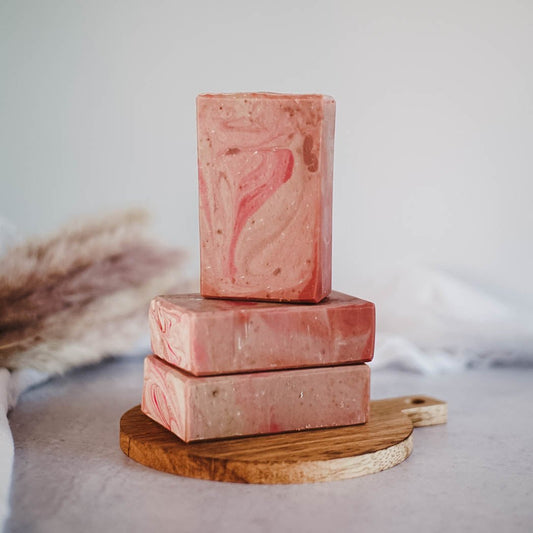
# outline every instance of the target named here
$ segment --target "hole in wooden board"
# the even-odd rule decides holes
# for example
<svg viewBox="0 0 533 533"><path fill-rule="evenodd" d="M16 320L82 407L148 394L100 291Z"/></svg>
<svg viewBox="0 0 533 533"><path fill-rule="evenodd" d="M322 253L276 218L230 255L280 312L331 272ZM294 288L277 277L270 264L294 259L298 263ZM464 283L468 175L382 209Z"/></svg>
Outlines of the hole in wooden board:
<svg viewBox="0 0 533 533"><path fill-rule="evenodd" d="M409 403L417 405L424 404L426 400L422 398L415 398L417 397L409 399Z"/></svg>

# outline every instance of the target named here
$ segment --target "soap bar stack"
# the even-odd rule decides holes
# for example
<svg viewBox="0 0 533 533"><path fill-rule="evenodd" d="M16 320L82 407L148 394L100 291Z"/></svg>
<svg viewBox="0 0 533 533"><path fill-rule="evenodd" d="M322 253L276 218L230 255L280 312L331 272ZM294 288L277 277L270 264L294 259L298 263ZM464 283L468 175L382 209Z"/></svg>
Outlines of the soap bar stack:
<svg viewBox="0 0 533 533"><path fill-rule="evenodd" d="M323 95L286 95L267 93L200 95L197 100L201 262L201 294L159 296L151 302L149 317L153 354L145 360L142 411L186 442L200 440L366 423L369 411L370 372L366 363L373 358L375 326L374 304L331 290L331 219L335 101Z"/></svg>

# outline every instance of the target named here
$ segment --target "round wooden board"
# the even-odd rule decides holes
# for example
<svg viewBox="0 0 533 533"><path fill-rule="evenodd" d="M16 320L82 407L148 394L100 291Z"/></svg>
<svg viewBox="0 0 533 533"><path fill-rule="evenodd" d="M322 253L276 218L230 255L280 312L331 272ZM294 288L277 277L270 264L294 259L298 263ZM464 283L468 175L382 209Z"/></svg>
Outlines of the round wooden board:
<svg viewBox="0 0 533 533"><path fill-rule="evenodd" d="M413 447L412 431L414 426L439 424L446 422L447 411L445 402L422 396L372 401L370 419L366 424L336 428L321 429L279 434L186 443L142 413L139 406L132 408L123 415L120 422L120 445L123 452L135 461L155 469L183 476L220 481L269 484L282 483L303 483L347 479L381 471L396 465L409 457Z"/></svg>

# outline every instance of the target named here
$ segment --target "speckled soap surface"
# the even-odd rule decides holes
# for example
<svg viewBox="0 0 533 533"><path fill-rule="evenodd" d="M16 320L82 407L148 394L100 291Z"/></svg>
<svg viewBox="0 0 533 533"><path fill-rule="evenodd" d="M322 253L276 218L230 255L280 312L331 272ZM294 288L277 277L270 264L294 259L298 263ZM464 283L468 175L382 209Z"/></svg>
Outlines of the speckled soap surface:
<svg viewBox="0 0 533 533"><path fill-rule="evenodd" d="M271 433L358 424L366 422L369 412L370 368L365 364L344 366L203 377L196 377L183 372L153 355L145 359L143 391L141 409L148 416L187 442L198 440Z"/></svg>
<svg viewBox="0 0 533 533"><path fill-rule="evenodd" d="M152 351L166 361L196 375L218 374L367 362L373 358L375 327L375 313L374 304L339 292L334 292L320 304L290 304L212 299L206 299L196 294L161 296L152 300L149 312Z"/></svg>
<svg viewBox="0 0 533 533"><path fill-rule="evenodd" d="M227 298L319 302L331 292L331 222L335 101L327 95L288 95L269 93L198 95L197 102L199 194L200 202L201 292L204 296Z"/></svg>

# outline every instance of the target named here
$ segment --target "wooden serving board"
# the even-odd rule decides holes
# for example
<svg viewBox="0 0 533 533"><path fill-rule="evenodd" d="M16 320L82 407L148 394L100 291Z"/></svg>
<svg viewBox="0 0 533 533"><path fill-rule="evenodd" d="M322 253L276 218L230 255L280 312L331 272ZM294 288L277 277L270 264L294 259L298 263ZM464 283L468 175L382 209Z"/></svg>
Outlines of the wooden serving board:
<svg viewBox="0 0 533 533"><path fill-rule="evenodd" d="M289 433L186 443L142 413L139 406L132 408L123 415L120 422L120 447L125 454L137 462L158 470L188 477L230 482L269 484L303 483L347 479L378 472L397 465L409 456L413 447L413 427L441 424L447 422L447 403L425 396L408 396L396 398L372 401L370 419L366 424L336 428L309 430Z"/></svg>

